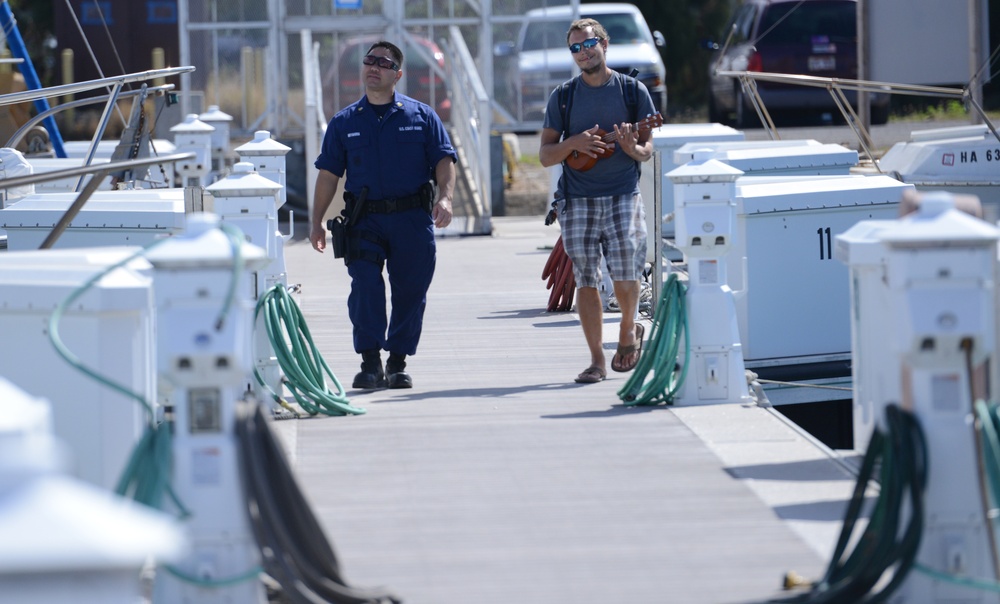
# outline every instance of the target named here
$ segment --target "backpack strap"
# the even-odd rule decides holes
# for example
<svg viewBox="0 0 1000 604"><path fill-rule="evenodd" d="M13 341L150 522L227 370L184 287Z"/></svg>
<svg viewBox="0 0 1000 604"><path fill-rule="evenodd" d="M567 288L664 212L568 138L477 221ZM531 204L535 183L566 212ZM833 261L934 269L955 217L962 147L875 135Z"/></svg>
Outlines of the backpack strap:
<svg viewBox="0 0 1000 604"><path fill-rule="evenodd" d="M631 74L623 74L619 80L619 84L622 89L622 93L629 116L630 122L634 124L638 122L638 80Z"/></svg>
<svg viewBox="0 0 1000 604"><path fill-rule="evenodd" d="M633 69L631 74L621 74L619 81L627 111L629 115L630 123L634 124L638 124L638 80L634 76L637 72ZM637 171L641 176L641 162L635 161Z"/></svg>
<svg viewBox="0 0 1000 604"><path fill-rule="evenodd" d="M576 78L574 77L561 84L559 88L559 101L560 113L563 126L562 136L563 140L569 136L569 119L576 83Z"/></svg>
<svg viewBox="0 0 1000 604"><path fill-rule="evenodd" d="M576 78L574 77L561 84L558 91L558 99L562 124L562 131L560 140L564 140L570 136L569 129L569 119L576 83ZM569 169L565 161L562 161L562 172L558 181L555 194L557 199L567 197L565 183L567 170Z"/></svg>

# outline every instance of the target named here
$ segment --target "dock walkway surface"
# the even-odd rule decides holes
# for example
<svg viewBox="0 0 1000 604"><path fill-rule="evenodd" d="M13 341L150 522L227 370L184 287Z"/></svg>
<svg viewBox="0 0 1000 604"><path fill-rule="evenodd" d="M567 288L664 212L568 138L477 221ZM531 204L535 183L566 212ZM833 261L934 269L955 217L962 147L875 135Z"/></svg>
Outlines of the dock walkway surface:
<svg viewBox="0 0 1000 604"><path fill-rule="evenodd" d="M590 361L575 312L546 312L549 291L540 276L559 228L544 226L540 217L495 218L493 236L439 237L436 276L429 295L423 335L417 355L407 359L414 389L365 392L349 390L360 360L353 350L346 304L350 282L341 260L313 251L307 241L290 241L285 250L289 283L302 285L297 298L315 342L355 406L365 407L366 415L274 421L302 487L337 554L347 581L359 587L386 586L409 604L744 603L782 595L780 584L786 571L817 579L826 567L854 481L847 468L771 410L751 405L625 407L617 396L628 375L612 373L602 384L578 385L572 380ZM613 354L619 315L605 315L605 347Z"/></svg>

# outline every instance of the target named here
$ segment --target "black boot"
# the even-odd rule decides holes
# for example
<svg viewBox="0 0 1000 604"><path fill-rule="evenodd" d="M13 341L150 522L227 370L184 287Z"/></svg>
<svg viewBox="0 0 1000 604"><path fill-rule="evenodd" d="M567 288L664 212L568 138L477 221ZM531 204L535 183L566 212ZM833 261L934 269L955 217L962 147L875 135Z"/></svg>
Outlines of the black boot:
<svg viewBox="0 0 1000 604"><path fill-rule="evenodd" d="M409 374L405 372L405 354L390 353L386 366L386 370L388 381L388 388L393 389L397 389L412 388L412 380Z"/></svg>
<svg viewBox="0 0 1000 604"><path fill-rule="evenodd" d="M362 351L361 371L354 378L352 387L356 389L372 390L386 387L385 374L383 370L379 349Z"/></svg>

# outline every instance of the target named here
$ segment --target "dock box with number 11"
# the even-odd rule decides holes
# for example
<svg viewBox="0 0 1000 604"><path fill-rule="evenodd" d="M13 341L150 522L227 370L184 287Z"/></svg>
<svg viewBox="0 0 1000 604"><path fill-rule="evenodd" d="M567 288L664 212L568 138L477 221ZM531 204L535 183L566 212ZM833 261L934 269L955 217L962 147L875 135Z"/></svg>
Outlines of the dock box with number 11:
<svg viewBox="0 0 1000 604"><path fill-rule="evenodd" d="M913 187L884 175L866 176L793 177L783 181L780 177L741 177L736 184L737 228L733 252L729 257L729 284L735 292L740 336L748 368L759 367L818 365L831 361L849 359L851 346L848 268L833 258L833 239L862 220L896 218L903 191Z"/></svg>

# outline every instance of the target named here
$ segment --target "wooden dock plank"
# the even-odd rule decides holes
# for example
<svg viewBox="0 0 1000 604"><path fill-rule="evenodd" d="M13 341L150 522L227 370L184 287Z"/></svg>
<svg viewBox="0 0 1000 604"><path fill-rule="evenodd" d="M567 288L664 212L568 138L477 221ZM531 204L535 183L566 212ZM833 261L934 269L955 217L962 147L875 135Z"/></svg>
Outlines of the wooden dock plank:
<svg viewBox="0 0 1000 604"><path fill-rule="evenodd" d="M544 312L549 297L540 273L559 232L534 218L495 219L495 237L439 238L437 274L429 296L424 333L417 355L408 359L414 389L349 394L353 404L367 408L367 415L280 421L273 424L292 449L296 472L342 562L347 579L360 586L386 585L412 604L669 602L718 604L757 601L776 594L785 570L816 577L825 567L822 545L831 538L829 517L824 538L811 544L767 502L767 490L755 489L739 471L740 446L749 452L743 472L753 478L751 467L779 467L770 480L780 483L785 445L809 446L785 425L747 410L764 427L759 438L750 433L709 443L704 434L714 430L711 409L624 408L616 394L628 375L612 373L604 383L582 386L571 380L589 361L576 314ZM322 355L348 389L360 360L353 352L346 303L350 283L341 262L314 252L305 241L286 246L289 282L302 284L298 299ZM837 517L851 480L833 469L818 483L835 488L826 513ZM617 333L617 315L607 315L605 337L610 359ZM783 498L789 505L809 500L808 495ZM808 489L808 482L795 477L795 486Z"/></svg>

